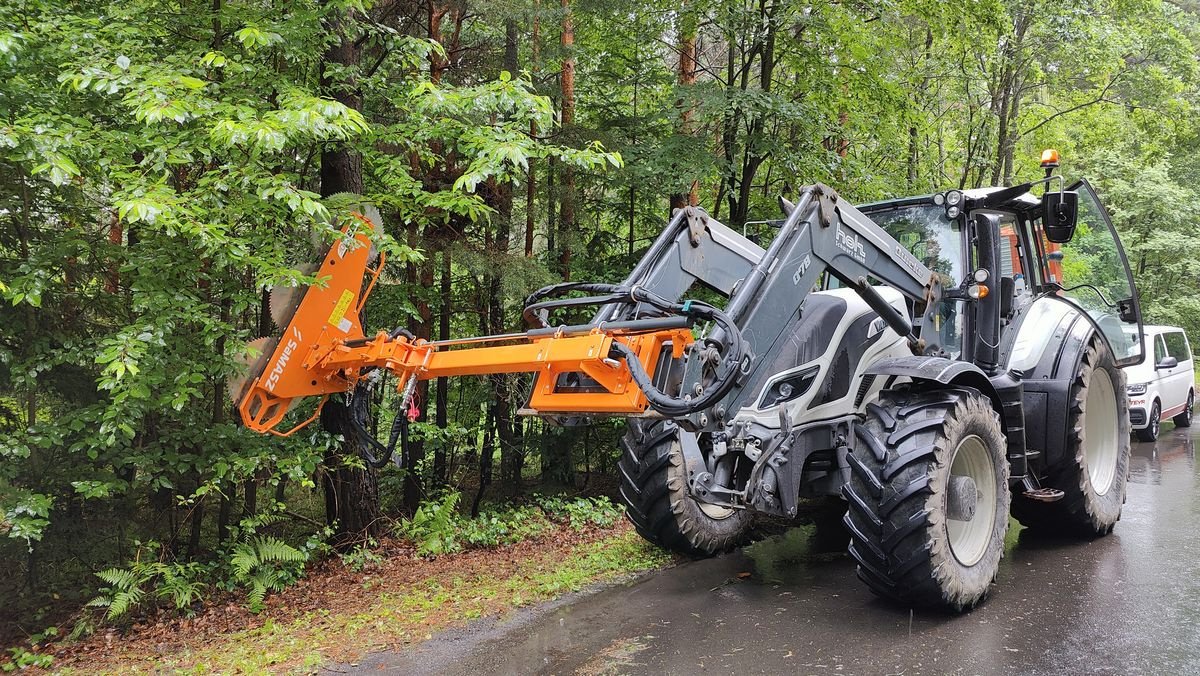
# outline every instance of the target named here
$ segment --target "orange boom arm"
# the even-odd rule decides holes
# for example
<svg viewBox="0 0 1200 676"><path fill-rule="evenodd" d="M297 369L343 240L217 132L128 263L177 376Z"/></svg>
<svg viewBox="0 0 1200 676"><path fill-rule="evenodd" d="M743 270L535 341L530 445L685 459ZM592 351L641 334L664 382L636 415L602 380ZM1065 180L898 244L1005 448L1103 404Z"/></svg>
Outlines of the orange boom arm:
<svg viewBox="0 0 1200 676"><path fill-rule="evenodd" d="M347 230L342 241L330 249L316 277L326 283L308 288L282 332L280 341L263 350L264 362L235 396L242 421L252 430L287 436L311 422L317 414L282 433L277 428L296 399L351 391L372 369L384 369L400 377L398 386L407 400L417 381L446 376L528 372L538 373L528 408L538 413L640 414L647 410L648 400L633 380L627 364L610 356L615 340L632 352L648 375L653 376L662 358L679 359L694 337L684 317L549 329L452 341L431 342L383 331L368 339L359 320L360 312L383 267L384 256L372 263L372 249L368 235ZM557 386L565 375L578 373L591 378L585 387L564 388Z"/></svg>

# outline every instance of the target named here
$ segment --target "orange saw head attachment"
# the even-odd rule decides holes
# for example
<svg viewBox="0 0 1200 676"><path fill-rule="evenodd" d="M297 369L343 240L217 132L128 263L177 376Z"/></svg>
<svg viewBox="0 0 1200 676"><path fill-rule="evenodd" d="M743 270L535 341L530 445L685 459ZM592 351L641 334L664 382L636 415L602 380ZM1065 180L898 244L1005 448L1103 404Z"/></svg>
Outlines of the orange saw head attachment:
<svg viewBox="0 0 1200 676"><path fill-rule="evenodd" d="M285 433L274 430L297 399L347 391L357 379L357 375L318 369L318 356L336 344L364 338L360 312L383 267L385 257L372 246L371 232L380 230L381 220L378 210L361 204L353 209L351 222L342 229L342 236L326 253L319 269L313 274L319 282L307 287L272 289L270 302L273 319L280 331L277 339L257 341L249 346L256 353L249 356L255 360L241 382L231 383L231 393L244 424L251 429L286 436L314 420L320 411Z"/></svg>

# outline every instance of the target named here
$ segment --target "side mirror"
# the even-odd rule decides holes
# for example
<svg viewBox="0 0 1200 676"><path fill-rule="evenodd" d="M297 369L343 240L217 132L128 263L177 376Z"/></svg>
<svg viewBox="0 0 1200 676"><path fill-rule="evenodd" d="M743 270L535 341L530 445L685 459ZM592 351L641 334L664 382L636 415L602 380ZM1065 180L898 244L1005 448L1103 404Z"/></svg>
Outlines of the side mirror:
<svg viewBox="0 0 1200 676"><path fill-rule="evenodd" d="M1178 366L1178 361L1175 357L1167 356L1162 359L1155 367L1156 370L1174 368Z"/></svg>
<svg viewBox="0 0 1200 676"><path fill-rule="evenodd" d="M1047 239L1053 243L1066 243L1072 239L1077 224L1078 196L1077 191L1062 191L1060 192L1046 192L1043 196L1043 229Z"/></svg>
<svg viewBox="0 0 1200 676"><path fill-rule="evenodd" d="M1120 320L1126 323L1134 323L1138 321L1138 315L1137 308L1132 298L1117 301L1117 304Z"/></svg>

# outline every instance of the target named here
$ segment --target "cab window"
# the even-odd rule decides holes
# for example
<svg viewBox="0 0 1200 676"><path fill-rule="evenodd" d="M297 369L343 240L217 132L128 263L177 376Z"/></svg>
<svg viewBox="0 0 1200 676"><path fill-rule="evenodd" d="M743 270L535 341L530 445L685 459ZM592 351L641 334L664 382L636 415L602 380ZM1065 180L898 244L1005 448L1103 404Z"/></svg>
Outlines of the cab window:
<svg viewBox="0 0 1200 676"><path fill-rule="evenodd" d="M1157 364L1167 357L1167 352L1162 335L1156 335L1154 338L1154 363Z"/></svg>
<svg viewBox="0 0 1200 676"><path fill-rule="evenodd" d="M1163 335L1167 354L1181 363L1191 359L1190 347L1185 335L1181 332L1172 332Z"/></svg>
<svg viewBox="0 0 1200 676"><path fill-rule="evenodd" d="M1055 293L1075 304L1089 315L1107 339L1121 367L1141 360L1141 342L1136 338L1140 328L1139 317L1122 312L1122 306L1135 307L1136 298L1129 269L1111 222L1097 195L1085 180L1068 187L1079 192L1077 228L1070 242L1059 244L1048 242L1038 223L1035 229L1042 260L1042 276L1046 283L1057 285Z"/></svg>
<svg viewBox="0 0 1200 676"><path fill-rule="evenodd" d="M928 204L921 204L865 213L868 217L885 230L928 268L939 275L943 288L955 288L964 279L966 260L961 219L947 219L944 207ZM961 301L942 300L933 319L943 348L956 357L962 352L963 306Z"/></svg>

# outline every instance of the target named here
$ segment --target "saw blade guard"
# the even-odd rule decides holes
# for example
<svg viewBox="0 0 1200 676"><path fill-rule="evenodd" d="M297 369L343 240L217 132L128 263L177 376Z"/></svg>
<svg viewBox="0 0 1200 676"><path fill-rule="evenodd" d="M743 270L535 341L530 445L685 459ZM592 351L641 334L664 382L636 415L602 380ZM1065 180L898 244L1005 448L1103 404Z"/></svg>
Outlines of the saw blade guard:
<svg viewBox="0 0 1200 676"><path fill-rule="evenodd" d="M314 352L318 346L364 339L360 317L361 310L383 267L384 257L374 246L371 235L380 231L381 217L375 208L360 204L354 208L341 236L329 249L315 275L318 283L290 291L286 300L272 303L273 319L280 329L279 338L269 355L265 352L247 375L240 399L235 402L244 423L249 427L285 436L304 426L319 415L320 405L311 418L284 432L275 430L296 399L346 391L353 386L357 374L348 379L339 373L319 373L313 370Z"/></svg>

